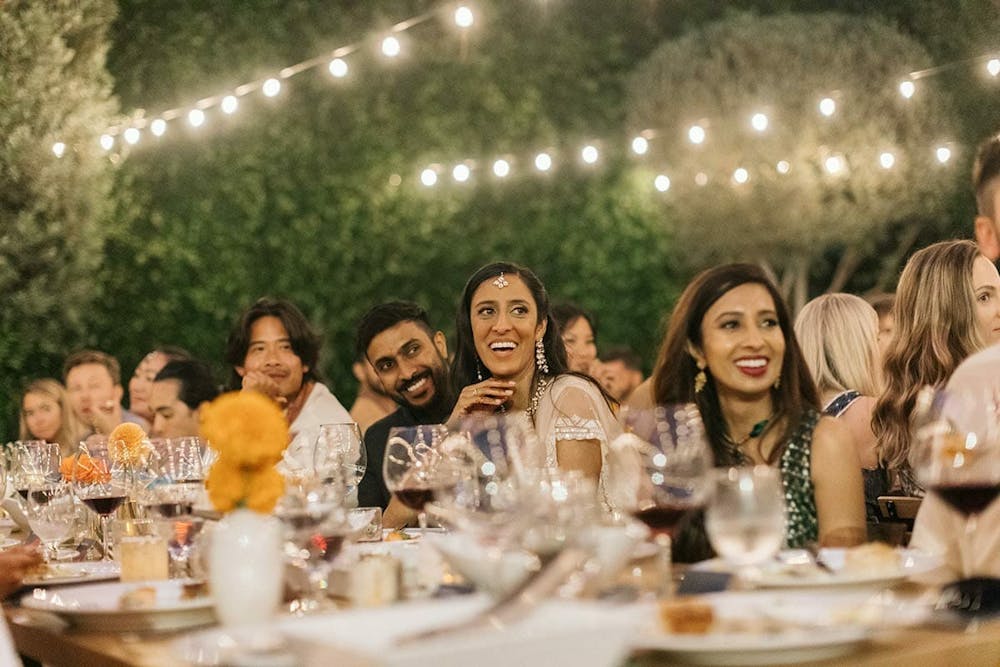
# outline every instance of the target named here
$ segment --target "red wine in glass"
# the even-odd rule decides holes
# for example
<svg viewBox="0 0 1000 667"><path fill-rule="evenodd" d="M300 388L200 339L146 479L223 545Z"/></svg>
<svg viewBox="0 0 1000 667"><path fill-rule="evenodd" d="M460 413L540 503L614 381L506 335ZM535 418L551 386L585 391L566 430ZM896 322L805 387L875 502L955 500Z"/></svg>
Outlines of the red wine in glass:
<svg viewBox="0 0 1000 667"><path fill-rule="evenodd" d="M642 522L655 533L664 533L674 537L687 517L695 508L691 506L679 505L657 505L638 510L632 515L637 519Z"/></svg>
<svg viewBox="0 0 1000 667"><path fill-rule="evenodd" d="M24 500L27 501L28 499L28 493L29 489L27 487L23 488L20 488L16 489L17 493L21 495Z"/></svg>
<svg viewBox="0 0 1000 667"><path fill-rule="evenodd" d="M943 484L933 485L930 489L949 505L967 517L979 514L986 510L996 499L1000 492L1000 483Z"/></svg>
<svg viewBox="0 0 1000 667"><path fill-rule="evenodd" d="M395 490L396 497L406 506L418 512L422 512L426 504L434 499L434 489L423 487L408 487Z"/></svg>
<svg viewBox="0 0 1000 667"><path fill-rule="evenodd" d="M171 519L191 514L192 510L192 504L180 502L164 502L147 505L147 508L160 517L167 519Z"/></svg>
<svg viewBox="0 0 1000 667"><path fill-rule="evenodd" d="M84 503L100 516L109 516L126 500L126 495L115 495L113 496L105 496L85 498L82 499Z"/></svg>

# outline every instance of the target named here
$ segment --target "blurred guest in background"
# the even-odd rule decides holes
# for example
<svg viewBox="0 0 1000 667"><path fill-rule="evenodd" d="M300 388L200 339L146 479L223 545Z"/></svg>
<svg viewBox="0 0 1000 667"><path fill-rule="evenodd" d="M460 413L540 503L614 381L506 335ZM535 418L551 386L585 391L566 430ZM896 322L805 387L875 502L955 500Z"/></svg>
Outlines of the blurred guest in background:
<svg viewBox="0 0 1000 667"><path fill-rule="evenodd" d="M370 425L395 411L398 406L391 396L384 390L378 376L362 352L352 365L352 372L358 383L358 394L349 411L352 418L364 434Z"/></svg>
<svg viewBox="0 0 1000 667"><path fill-rule="evenodd" d="M153 411L149 404L149 400L153 381L157 373L171 360L190 358L190 353L180 348L169 346L155 347L144 357L137 366L128 384L129 410L151 423L153 419Z"/></svg>
<svg viewBox="0 0 1000 667"><path fill-rule="evenodd" d="M552 314L565 347L568 363L568 370L595 376L597 369L596 326L593 316L581 308L573 304L563 303L552 305Z"/></svg>
<svg viewBox="0 0 1000 667"><path fill-rule="evenodd" d="M396 301L376 305L363 315L357 326L356 351L373 369L382 388L397 403L398 409L371 425L364 436L368 463L358 491L358 506L379 506L386 510L382 523L389 528L401 527L416 516L390 495L383 478L383 463L386 444L390 428L440 423L447 419L454 403L448 375L447 348L445 335L431 327L427 313L419 305L409 302Z"/></svg>
<svg viewBox="0 0 1000 667"><path fill-rule="evenodd" d="M987 138L978 148L973 167L972 183L977 205L977 216L974 222L975 234L980 251L991 261L1000 260L1000 186L1000 133Z"/></svg>
<svg viewBox="0 0 1000 667"><path fill-rule="evenodd" d="M653 399L656 404L695 403L701 413L717 466L766 465L780 468L786 501L786 543L792 548L814 543L847 546L864 541L866 533L860 465L852 448L845 451L842 443L849 438L846 428L834 419L821 417L818 393L799 349L787 307L777 290L759 267L748 264L730 264L707 270L696 277L684 291L671 315L653 375ZM674 553L677 560L698 560L712 555L700 516L680 537Z"/></svg>
<svg viewBox="0 0 1000 667"><path fill-rule="evenodd" d="M895 317L893 313L893 308L895 300L895 294L891 293L886 293L869 297L868 302L874 309L878 318L878 327L877 340L881 356L884 357L891 341L895 330Z"/></svg>
<svg viewBox="0 0 1000 667"><path fill-rule="evenodd" d="M122 407L121 403L124 392L121 382L120 365L115 358L103 352L92 350L84 350L72 354L65 360L63 373L70 404L77 419L90 431L86 434L108 434L123 421L135 423L148 430L149 426L147 421Z"/></svg>
<svg viewBox="0 0 1000 667"><path fill-rule="evenodd" d="M908 261L899 280L895 304L896 332L883 361L884 389L876 405L873 417L873 428L877 439L880 464L887 467L891 492L902 495L923 496L923 490L914 478L908 462L912 414L918 393L925 385L942 386L963 360L986 346L1000 341L1000 276L992 262L983 255L972 241L946 241L931 245L915 253Z"/></svg>
<svg viewBox="0 0 1000 667"><path fill-rule="evenodd" d="M191 359L169 361L156 375L153 382L149 403L154 415L151 436L167 438L197 436L199 431L199 411L202 406L216 397L220 391L207 366L199 361Z"/></svg>
<svg viewBox="0 0 1000 667"><path fill-rule="evenodd" d="M622 346L610 349L602 355L599 366L598 378L605 390L614 398L621 403L626 402L632 393L644 380L641 358L628 347Z"/></svg>
<svg viewBox="0 0 1000 667"><path fill-rule="evenodd" d="M227 344L226 360L233 368L230 384L233 389L254 390L271 397L282 407L290 425L290 434L293 438L299 432L318 428L322 424L352 422L351 417L339 401L320 380L319 363L320 339L300 310L289 301L262 298L243 313L231 331Z"/></svg>
<svg viewBox="0 0 1000 667"><path fill-rule="evenodd" d="M60 444L63 456L67 456L73 453L86 430L76 417L70 406L67 392L61 383L54 379L45 378L32 381L24 392L21 404L19 438L23 440L38 439Z"/></svg>

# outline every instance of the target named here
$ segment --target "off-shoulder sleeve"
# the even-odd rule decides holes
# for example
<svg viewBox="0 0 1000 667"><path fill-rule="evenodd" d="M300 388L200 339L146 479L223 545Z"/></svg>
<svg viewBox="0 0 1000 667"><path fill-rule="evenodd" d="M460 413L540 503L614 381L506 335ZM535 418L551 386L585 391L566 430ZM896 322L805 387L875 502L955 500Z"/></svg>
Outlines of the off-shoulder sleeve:
<svg viewBox="0 0 1000 667"><path fill-rule="evenodd" d="M608 417L612 417L603 396L595 388L584 381L568 383L559 383L554 389L551 397L553 402L553 431L555 441L578 440L596 440L603 443L608 442L609 436L606 422Z"/></svg>

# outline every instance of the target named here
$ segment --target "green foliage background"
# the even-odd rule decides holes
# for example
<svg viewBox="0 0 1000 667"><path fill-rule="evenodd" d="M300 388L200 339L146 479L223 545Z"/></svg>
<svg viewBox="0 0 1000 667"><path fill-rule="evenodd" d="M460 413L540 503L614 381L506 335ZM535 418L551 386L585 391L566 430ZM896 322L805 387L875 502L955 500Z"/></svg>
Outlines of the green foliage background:
<svg viewBox="0 0 1000 667"><path fill-rule="evenodd" d="M355 321L367 307L386 298L410 298L425 304L436 323L450 335L456 299L467 275L486 262L504 257L536 268L555 298L573 300L599 314L601 346L627 342L651 361L662 319L693 270L685 249L672 243L661 202L623 156L611 153L596 171L565 165L545 179L532 176L425 190L415 178L427 163L567 146L595 137L625 142L625 80L663 41L732 12L838 11L882 17L924 45L934 64L994 49L999 10L988 0L942 3L929 0L753 1L713 3L509 0L479 3L480 21L466 39L436 19L405 33L405 57L391 64L371 55L372 43L350 58L351 76L338 82L319 70L293 77L275 100L248 95L232 118L213 114L198 131L174 122L161 140L147 135L120 164L112 193L104 198L99 174L87 177L111 213L86 217L93 233L73 257L85 264L78 290L95 300L90 304L62 286L43 289L64 312L51 313L44 332L28 319L21 330L4 328L4 344L29 350L4 360L7 431L12 434L19 384L31 377L57 374L63 352L88 344L117 354L127 373L156 342L181 345L215 364L222 379L221 353L228 328L240 310L264 293L294 299L325 334L324 369L336 394L349 404L355 389L349 373ZM120 0L111 32L107 67L123 112L148 115L207 96L350 42L438 5L421 0L218 0ZM998 125L994 87L961 68L941 78L959 104L956 141L969 147ZM953 233L967 235L971 206L965 183L970 154L961 155L945 206ZM865 263L849 287L862 291L899 267ZM826 282L837 257L813 264L816 285ZM36 126L31 136L47 151L49 131ZM872 257L894 250L892 230ZM19 301L7 319L17 321L29 306ZM62 86L73 86L81 74L65 70ZM5 297L33 301L12 286ZM525 168L529 156L516 154L514 168ZM943 232L938 228L918 238L932 241ZM11 255L23 255L28 246L18 243ZM0 61L10 71L23 65Z"/></svg>

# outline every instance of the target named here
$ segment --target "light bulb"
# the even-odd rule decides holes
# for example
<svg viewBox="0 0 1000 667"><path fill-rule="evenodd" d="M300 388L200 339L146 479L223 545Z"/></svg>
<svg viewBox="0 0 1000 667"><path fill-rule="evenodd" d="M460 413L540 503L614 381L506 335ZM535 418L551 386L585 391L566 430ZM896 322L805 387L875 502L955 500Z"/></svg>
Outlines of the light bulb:
<svg viewBox="0 0 1000 667"><path fill-rule="evenodd" d="M755 113L751 118L751 125L753 129L759 132L763 132L767 129L769 122L768 117L762 113Z"/></svg>
<svg viewBox="0 0 1000 667"><path fill-rule="evenodd" d="M829 117L833 115L836 111L836 103L834 99L829 97L826 97L821 100L819 104L819 110L822 115Z"/></svg>
<svg viewBox="0 0 1000 667"><path fill-rule="evenodd" d="M738 184L742 184L746 183L749 179L749 172L744 168L741 167L736 169L733 173L733 180Z"/></svg>
<svg viewBox="0 0 1000 667"><path fill-rule="evenodd" d="M879 157L879 162L883 169L889 169L893 167L895 163L895 159L894 155L890 152L885 151L881 153Z"/></svg>
<svg viewBox="0 0 1000 667"><path fill-rule="evenodd" d="M669 190L671 183L670 179L666 175L660 174L655 177L654 182L654 186L657 190L661 192L665 192Z"/></svg>
<svg viewBox="0 0 1000 667"><path fill-rule="evenodd" d="M688 132L688 137L691 142L695 144L699 144L703 143L706 137L705 129L699 125L693 125Z"/></svg>
<svg viewBox="0 0 1000 667"><path fill-rule="evenodd" d="M592 164L596 163L599 157L598 149L592 145L586 145L581 151L581 156L584 162L588 164Z"/></svg>
<svg viewBox="0 0 1000 667"><path fill-rule="evenodd" d="M951 157L951 151L948 147L942 146L937 148L935 152L937 160L942 164L947 163Z"/></svg>
<svg viewBox="0 0 1000 667"><path fill-rule="evenodd" d="M421 173L420 180L423 185L429 187L434 186L437 182L438 178L437 174L435 170L430 168L425 168Z"/></svg>
<svg viewBox="0 0 1000 667"><path fill-rule="evenodd" d="M262 91L265 96L270 97L275 97L280 92L281 84L277 78L269 78L262 84Z"/></svg>
<svg viewBox="0 0 1000 667"><path fill-rule="evenodd" d="M631 148L634 153L638 155L643 155L647 153L649 147L648 140L641 136L636 136L631 143Z"/></svg>
<svg viewBox="0 0 1000 667"><path fill-rule="evenodd" d="M552 166L552 159L550 155L544 152L537 155L534 161L536 168L540 171L544 172L549 170Z"/></svg>
<svg viewBox="0 0 1000 667"><path fill-rule="evenodd" d="M989 74L994 77L998 76L1000 73L1000 59L993 58L995 59L990 59L987 63L986 68Z"/></svg>
<svg viewBox="0 0 1000 667"><path fill-rule="evenodd" d="M161 118L157 118L152 121L150 125L150 130L154 136L160 137L165 133L166 127L166 121Z"/></svg>
<svg viewBox="0 0 1000 667"><path fill-rule="evenodd" d="M226 114L232 114L238 109L238 99L233 95L227 95L222 100L220 106L221 110Z"/></svg>
<svg viewBox="0 0 1000 667"><path fill-rule="evenodd" d="M827 172L833 175L840 173L844 168L844 161L842 157L838 155L833 155L826 158L824 162L824 166Z"/></svg>
<svg viewBox="0 0 1000 667"><path fill-rule="evenodd" d="M140 138L140 133L138 129L133 127L131 127L124 130L123 137L126 142L132 145L136 144Z"/></svg>
<svg viewBox="0 0 1000 667"><path fill-rule="evenodd" d="M784 160L780 160L776 165L777 172L781 174L785 174L789 173L790 169L790 163Z"/></svg>
<svg viewBox="0 0 1000 667"><path fill-rule="evenodd" d="M399 55L401 51L401 45L399 41L396 37L390 35L383 39L381 46L381 50L384 55L391 58Z"/></svg>
<svg viewBox="0 0 1000 667"><path fill-rule="evenodd" d="M912 98L915 93L915 83L911 80L904 80L899 85L899 91L902 96L907 99Z"/></svg>
<svg viewBox="0 0 1000 667"><path fill-rule="evenodd" d="M707 174L703 172L699 172L694 176L695 183L699 186L703 186L707 185L709 179Z"/></svg>
<svg viewBox="0 0 1000 667"><path fill-rule="evenodd" d="M340 58L334 58L329 64L328 69L331 75L337 78L344 78L347 74L349 69L346 61Z"/></svg>
<svg viewBox="0 0 1000 667"><path fill-rule="evenodd" d="M111 135L107 134L102 134L99 140L99 144L103 150L108 151L113 147L114 143L114 139Z"/></svg>
<svg viewBox="0 0 1000 667"><path fill-rule="evenodd" d="M200 127L205 121L205 115L203 111L199 109L192 109L188 115L188 121L192 127Z"/></svg>
<svg viewBox="0 0 1000 667"><path fill-rule="evenodd" d="M509 162L503 159L499 159L494 162L492 169L494 174L499 178L503 178L509 175L510 171L510 166Z"/></svg>
<svg viewBox="0 0 1000 667"><path fill-rule="evenodd" d="M54 143L52 147L52 151L57 158L61 158L65 153L66 145L64 142L59 141Z"/></svg>
<svg viewBox="0 0 1000 667"><path fill-rule="evenodd" d="M474 22L474 16L472 11L466 6L463 5L458 7L454 13L454 20L456 25L461 28L467 28L472 26Z"/></svg>
<svg viewBox="0 0 1000 667"><path fill-rule="evenodd" d="M452 175L455 181L460 182L465 182L469 180L471 173L470 168L465 164L458 164L453 168Z"/></svg>

